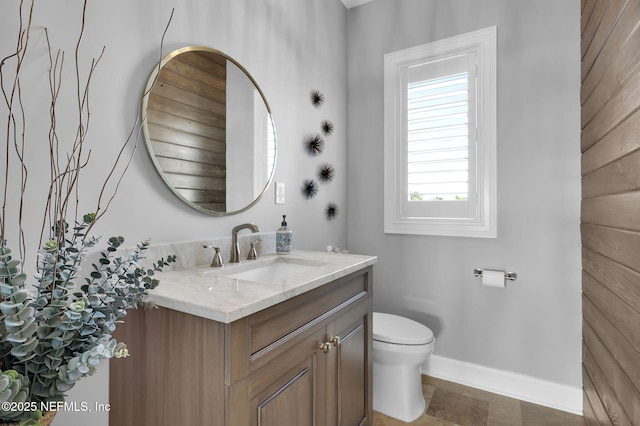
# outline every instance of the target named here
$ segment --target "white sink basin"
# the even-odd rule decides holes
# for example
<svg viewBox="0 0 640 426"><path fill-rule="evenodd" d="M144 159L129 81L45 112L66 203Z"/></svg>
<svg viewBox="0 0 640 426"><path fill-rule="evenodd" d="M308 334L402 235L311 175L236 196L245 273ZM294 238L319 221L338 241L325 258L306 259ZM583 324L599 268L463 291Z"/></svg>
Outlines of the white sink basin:
<svg viewBox="0 0 640 426"><path fill-rule="evenodd" d="M260 283L273 283L291 277L308 272L327 264L320 262L308 260L287 258L282 256L276 257L254 261L247 261L236 265L226 266L220 269L210 270L205 273L207 275L215 275L235 279Z"/></svg>
<svg viewBox="0 0 640 426"><path fill-rule="evenodd" d="M244 280L265 283L278 281L282 279L308 271L313 266L292 263L277 262L270 264L234 274L226 275L229 277Z"/></svg>

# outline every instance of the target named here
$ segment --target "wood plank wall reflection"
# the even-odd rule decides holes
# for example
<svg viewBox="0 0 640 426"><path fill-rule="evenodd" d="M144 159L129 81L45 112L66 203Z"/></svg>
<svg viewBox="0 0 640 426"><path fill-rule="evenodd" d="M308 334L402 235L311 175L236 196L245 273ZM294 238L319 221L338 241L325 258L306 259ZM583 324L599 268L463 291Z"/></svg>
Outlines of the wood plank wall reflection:
<svg viewBox="0 0 640 426"><path fill-rule="evenodd" d="M183 197L209 210L226 212L226 58L208 52L194 51L180 54L165 64L149 97L148 108L148 126L151 143L156 159L163 170L166 178Z"/></svg>
<svg viewBox="0 0 640 426"><path fill-rule="evenodd" d="M582 153L582 198L581 221L583 256L583 372L585 421L590 425L640 425L640 107L640 0L582 0L581 23L582 85L581 89L582 123L581 149Z"/></svg>

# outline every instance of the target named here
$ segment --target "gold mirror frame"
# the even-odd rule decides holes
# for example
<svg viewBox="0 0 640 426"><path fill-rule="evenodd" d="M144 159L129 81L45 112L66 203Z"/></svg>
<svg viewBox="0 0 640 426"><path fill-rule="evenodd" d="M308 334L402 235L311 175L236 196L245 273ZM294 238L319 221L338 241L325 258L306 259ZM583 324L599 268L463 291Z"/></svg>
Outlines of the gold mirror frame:
<svg viewBox="0 0 640 426"><path fill-rule="evenodd" d="M277 139L269 105L261 89L246 69L231 57L217 50L203 46L189 46L175 50L164 57L159 65L154 68L147 83L141 105L143 121L142 127L148 151L156 169L165 183L177 197L191 207L201 212L216 216L225 216L240 213L255 205L269 187L274 175L277 159ZM237 112L234 119L241 124L234 133L253 132L253 140L249 137L240 138L247 147L228 145L229 130L227 122L235 122L228 117L227 79L231 80L233 75L246 98L250 96L247 92L253 88L253 105L248 100L250 112L244 109L241 118ZM253 165L252 176L247 177L247 169L240 164L241 170L233 172L238 176L234 181L227 171L236 162L227 160L231 150L243 152L234 154L235 160L240 155L251 157L251 147L255 156L256 138L265 143L257 146L268 157L247 158L247 163ZM240 199L233 202L234 206L228 212L229 197ZM251 116L254 126L247 126L245 116ZM255 109L261 109L260 100L265 108L258 114L254 114ZM265 133L256 128L256 122L261 126ZM242 83L244 76L251 87ZM243 181L230 190L228 186ZM234 104L243 104L232 99Z"/></svg>

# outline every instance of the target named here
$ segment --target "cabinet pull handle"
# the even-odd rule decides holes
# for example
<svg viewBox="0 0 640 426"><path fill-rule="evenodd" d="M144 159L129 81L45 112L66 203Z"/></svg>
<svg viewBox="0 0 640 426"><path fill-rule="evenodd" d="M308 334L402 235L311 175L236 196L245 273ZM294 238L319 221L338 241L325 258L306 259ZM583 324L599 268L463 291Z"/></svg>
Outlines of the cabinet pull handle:
<svg viewBox="0 0 640 426"><path fill-rule="evenodd" d="M329 352L331 349L331 343L327 342L323 343L320 343L318 346L319 349L323 350L323 351L325 354Z"/></svg>
<svg viewBox="0 0 640 426"><path fill-rule="evenodd" d="M330 341L333 345L333 346L337 347L340 343L340 338L339 336L335 336L330 339Z"/></svg>

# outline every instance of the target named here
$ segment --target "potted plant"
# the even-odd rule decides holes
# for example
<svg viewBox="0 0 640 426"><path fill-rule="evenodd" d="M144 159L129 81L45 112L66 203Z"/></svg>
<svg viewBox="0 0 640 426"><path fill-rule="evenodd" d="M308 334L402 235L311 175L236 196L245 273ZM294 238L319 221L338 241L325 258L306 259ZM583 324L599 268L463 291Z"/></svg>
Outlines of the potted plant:
<svg viewBox="0 0 640 426"><path fill-rule="evenodd" d="M50 423L66 393L80 379L92 374L102 359L128 356L126 345L113 339L112 334L128 310L144 303L144 295L160 283L153 275L175 260L174 255L143 268L141 261L150 242L144 241L128 253L122 251L123 237L109 238L84 277L80 269L101 239L91 235L92 228L105 213L116 192L137 145L137 136L133 137L140 118L120 150L100 190L94 212L79 216L78 209L80 192L78 184L89 159L86 145L89 125L89 89L92 76L101 58L92 60L86 80L80 85L78 48L75 54L77 101L77 134L66 152L58 139L56 127L61 117L56 117L56 103L61 90L63 55L60 50L54 55L45 29L50 61L49 74L51 117L48 146L36 145L34 149L46 149L50 155L51 175L44 211L34 278L30 280L25 271L24 259L26 251L23 217L23 210L29 187L25 154L30 146L25 139L25 110L22 104L22 92L26 86L20 81L29 46L34 0L19 0L20 26L16 51L5 57L0 64L0 82L6 108L6 127L4 196L0 217L0 424L45 425ZM16 216L18 221L11 234L18 235L18 253L13 252L7 239L11 218ZM11 186L8 169L17 165L21 175L17 185ZM84 31L87 0L83 1L81 30L78 39L78 47ZM8 203L7 194L17 190L20 194L18 203ZM7 204L18 211L15 216L7 215ZM118 166L124 163L124 171L116 172ZM128 157L125 153L127 148L132 152Z"/></svg>
<svg viewBox="0 0 640 426"><path fill-rule="evenodd" d="M2 333L0 344L2 370L0 374L0 422L19 420L21 425L49 424L40 421L43 412L50 412L51 419L68 390L80 379L92 374L102 359L128 356L126 345L111 338L117 322L122 320L128 310L141 304L148 290L156 287L159 281L152 275L175 260L174 255L162 260L147 269L140 266L143 252L148 246L148 241L139 244L136 249L125 255L116 254L124 239L120 237L109 238L105 252L101 252L98 263L93 264L91 273L78 286L80 268L89 248L95 246L99 239L84 234L93 222L94 215L85 215L82 221L71 229L64 223L54 232L61 240L50 239L40 249L34 294L24 288L28 278L20 269L20 261L12 258L11 250L4 245L0 247L0 329Z"/></svg>

